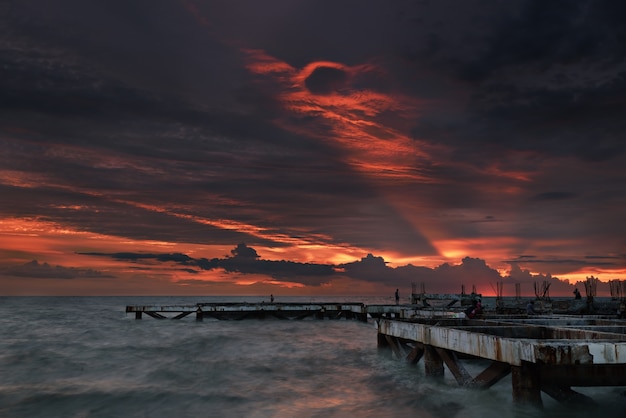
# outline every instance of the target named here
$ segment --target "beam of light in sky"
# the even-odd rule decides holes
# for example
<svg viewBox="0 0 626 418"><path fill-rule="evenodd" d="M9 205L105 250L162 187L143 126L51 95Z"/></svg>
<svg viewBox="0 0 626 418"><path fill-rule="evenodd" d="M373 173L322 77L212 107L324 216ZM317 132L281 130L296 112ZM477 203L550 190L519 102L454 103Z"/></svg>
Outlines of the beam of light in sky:
<svg viewBox="0 0 626 418"><path fill-rule="evenodd" d="M344 162L364 177L392 206L402 216L412 224L417 232L426 236L441 256L432 258L438 262L459 259L470 255L489 260L498 271L505 272L508 264L494 261L511 258L511 252L520 247L521 242L502 226L509 223L487 218L481 228L486 235L481 238L452 239L437 227L437 222L428 222L419 215L419 196L411 198L393 192L393 183L399 181L408 184L424 184L441 182L420 167L438 165L431 152L446 151L410 137L400 129L403 125L396 122L405 120L404 129L408 129L410 123L420 118L420 109L432 104L399 94L379 93L363 88L352 88L351 79L368 72L384 72L372 65L348 66L337 62L325 61L311 62L299 70L260 50L243 49L249 60L248 69L254 73L279 83L282 88L277 95L283 106L294 114L313 117L324 129L316 129L314 125L293 123L290 119L275 121L284 128L300 134L315 137L340 148ZM499 202L500 207L508 206L502 200L521 195L525 185L533 181L533 174L526 169L520 170L516 164L507 165L496 161L478 169L465 165L466 172L475 171L483 177L496 179L496 185L483 185L481 193ZM332 69L327 76L328 84L317 88L306 84L319 69ZM456 210L458 216L470 223L482 218L485 214ZM384 112L396 114L394 128L378 120L377 116ZM395 264L408 258L378 249L377 253ZM530 157L524 151L510 154L510 162ZM476 190L481 190L480 184L474 184ZM453 163L458 166L465 164L461 161ZM447 210L449 216L456 211ZM416 257L420 262L426 259ZM584 270L587 275L591 270Z"/></svg>
<svg viewBox="0 0 626 418"><path fill-rule="evenodd" d="M299 70L259 50L243 50L249 58L248 69L252 72L278 81L283 88L277 95L282 104L295 115L312 116L324 129L317 129L315 125L294 123L287 119L275 121L283 128L299 134L314 137L339 149L345 163L367 180L373 188L391 204L396 213L388 216L399 216L414 226L418 237L423 234L413 208L405 206L406 194L399 196L393 193L393 183L399 181L421 183L429 183L435 181L421 169L422 162L434 163L428 151L431 146L410 137L395 126L402 127L402 123L390 126L377 119L384 113L393 114L395 120L404 121L404 126L407 131L411 121L419 116L419 108L427 104L399 94L392 95L380 93L364 88L353 88L349 81L360 74L378 70L372 65L365 65L349 67L340 63L325 61L310 63ZM321 87L324 94L314 93L306 84L318 69L334 69L346 75L347 81L339 80L335 88L326 91Z"/></svg>

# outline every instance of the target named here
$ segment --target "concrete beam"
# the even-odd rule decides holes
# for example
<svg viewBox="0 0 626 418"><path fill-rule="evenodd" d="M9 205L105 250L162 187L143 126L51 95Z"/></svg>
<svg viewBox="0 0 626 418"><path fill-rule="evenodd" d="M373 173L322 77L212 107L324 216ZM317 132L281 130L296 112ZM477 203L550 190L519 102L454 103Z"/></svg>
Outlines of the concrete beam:
<svg viewBox="0 0 626 418"><path fill-rule="evenodd" d="M536 333L536 329L532 327L528 330L531 338L524 338L518 331L515 338L502 337L498 335L492 335L474 331L471 327L456 328L451 326L440 326L437 322L433 325L427 323L396 321L381 319L379 323L379 332L384 334L418 342L453 351L478 357L520 366L522 361L534 363L565 365L572 364L626 364L626 339L605 341L569 339L565 340L545 340L532 338ZM460 325L467 321L458 321ZM482 327L481 331L485 332L486 328Z"/></svg>
<svg viewBox="0 0 626 418"><path fill-rule="evenodd" d="M482 372L474 378L473 383L474 386L485 389L492 386L508 375L511 371L511 366L506 363L496 362L494 361Z"/></svg>

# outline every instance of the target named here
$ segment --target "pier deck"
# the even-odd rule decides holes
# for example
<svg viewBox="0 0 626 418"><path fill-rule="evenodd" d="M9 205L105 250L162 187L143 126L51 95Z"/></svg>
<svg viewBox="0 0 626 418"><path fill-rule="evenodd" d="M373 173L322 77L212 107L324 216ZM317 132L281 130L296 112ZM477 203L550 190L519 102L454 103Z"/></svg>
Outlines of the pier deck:
<svg viewBox="0 0 626 418"><path fill-rule="evenodd" d="M263 302L257 303L235 302L233 303L200 303L193 305L138 305L126 307L126 313L135 313L136 319L142 319L143 314L159 319L181 319L191 314L196 314L196 319L210 318L222 320L259 319L269 318L288 319L304 319L309 317L319 319L357 319L365 322L368 317L373 319L384 318L404 319L442 317L464 317L463 312L445 311L439 308L430 309L411 304L387 305L367 305L358 302L328 303L271 303Z"/></svg>
<svg viewBox="0 0 626 418"><path fill-rule="evenodd" d="M222 320L263 319L267 318L286 319L295 319L299 320L307 318L327 319L338 319L342 318L351 319L367 320L367 315L364 304L360 303L199 303L195 305L168 305L126 306L126 313L135 312L135 319L142 319L142 313L158 319L166 319L169 315L174 314L173 319L180 319L191 314L195 314L197 319L210 318Z"/></svg>

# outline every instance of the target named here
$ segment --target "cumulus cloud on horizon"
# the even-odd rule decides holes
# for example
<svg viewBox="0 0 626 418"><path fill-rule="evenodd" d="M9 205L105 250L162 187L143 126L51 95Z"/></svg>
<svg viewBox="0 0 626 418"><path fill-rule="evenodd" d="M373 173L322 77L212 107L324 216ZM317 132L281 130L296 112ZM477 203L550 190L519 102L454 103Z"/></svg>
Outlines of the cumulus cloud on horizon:
<svg viewBox="0 0 626 418"><path fill-rule="evenodd" d="M457 264L444 263L434 268L410 265L395 267L389 267L383 258L369 254L359 260L339 265L267 260L258 255L255 249L241 242L231 252L232 256L221 258L194 258L178 253L151 254L147 253L79 253L84 255L108 257L121 261L135 261L148 260L164 263L173 263L183 266L189 273L220 269L232 273L263 275L278 282L299 283L306 286L318 287L333 280L344 278L373 283L389 287L400 287L407 289L415 285L419 290L423 284L428 293L460 293L462 285L466 290L476 287L484 293L495 293L499 281L509 286L508 292L514 295L512 284L521 283L528 294L536 283L549 282L553 292L567 295L571 292L573 284L550 275L533 274L512 262L509 275L503 276L496 270L488 266L486 262L478 258L465 257Z"/></svg>

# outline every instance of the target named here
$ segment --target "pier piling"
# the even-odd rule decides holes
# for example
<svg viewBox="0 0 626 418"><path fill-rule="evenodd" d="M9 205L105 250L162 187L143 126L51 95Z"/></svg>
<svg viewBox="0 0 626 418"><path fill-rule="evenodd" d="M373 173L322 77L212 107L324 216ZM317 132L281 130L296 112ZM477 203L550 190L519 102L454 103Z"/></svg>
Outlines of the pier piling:
<svg viewBox="0 0 626 418"><path fill-rule="evenodd" d="M443 377L444 371L443 361L436 349L430 345L426 345L424 351L424 366L426 375L432 377Z"/></svg>
<svg viewBox="0 0 626 418"><path fill-rule="evenodd" d="M537 365L524 362L519 366L511 366L512 386L512 393L514 402L532 404L538 406L542 406L540 379L539 369Z"/></svg>

